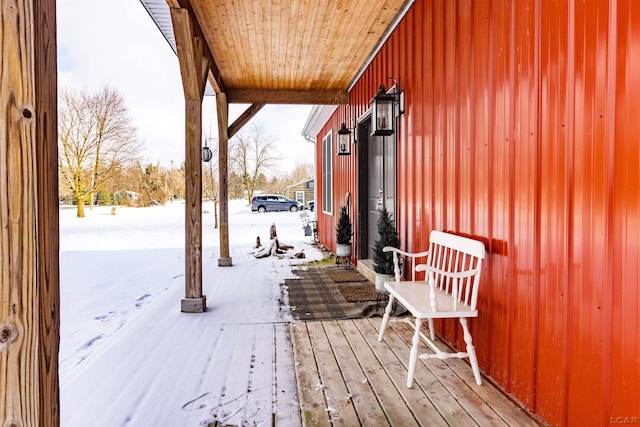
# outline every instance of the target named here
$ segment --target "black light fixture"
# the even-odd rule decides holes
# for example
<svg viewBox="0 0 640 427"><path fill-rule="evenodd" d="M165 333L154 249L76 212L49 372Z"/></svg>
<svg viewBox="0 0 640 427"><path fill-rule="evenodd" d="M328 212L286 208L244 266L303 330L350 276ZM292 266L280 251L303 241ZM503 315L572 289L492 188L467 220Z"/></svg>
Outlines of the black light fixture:
<svg viewBox="0 0 640 427"><path fill-rule="evenodd" d="M372 107L372 123L371 136L385 136L394 134L394 124L396 116L395 107L398 103L398 114L402 114L403 106L402 93L398 91L396 79L390 78L387 80L391 80L395 83L390 92L387 92L384 83L379 86L377 94L371 99L370 103Z"/></svg>
<svg viewBox="0 0 640 427"><path fill-rule="evenodd" d="M351 129L347 128L345 123L343 122L340 128L337 133L337 155L350 155L351 139Z"/></svg>
<svg viewBox="0 0 640 427"><path fill-rule="evenodd" d="M212 158L213 154L211 150L208 146L206 141L205 139L205 144L203 148L202 149L202 161L205 162L209 162Z"/></svg>

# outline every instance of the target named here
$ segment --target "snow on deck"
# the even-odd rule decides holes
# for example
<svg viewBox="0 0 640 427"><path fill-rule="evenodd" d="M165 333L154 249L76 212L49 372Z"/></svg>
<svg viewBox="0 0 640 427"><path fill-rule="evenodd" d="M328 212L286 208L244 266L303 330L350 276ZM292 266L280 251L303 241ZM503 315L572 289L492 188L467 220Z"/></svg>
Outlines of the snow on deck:
<svg viewBox="0 0 640 427"><path fill-rule="evenodd" d="M214 421L235 425L271 425L274 414L278 425L299 425L299 411L288 326L291 319L286 297L280 284L292 276L292 265L321 258L321 254L304 235L299 213L251 213L245 201L231 201L229 214L232 267L218 267L218 232L213 226L212 204L204 203L203 210L203 292L207 298L207 312L199 314L180 313L180 302L184 295L184 204L180 202L147 208L117 208L114 216L106 206L87 210L87 218L77 219L73 208L60 208L61 240L61 345L60 354L61 426L205 426ZM266 243L271 223L276 224L280 241L296 246L290 254L304 250L307 259L255 258L252 253L257 235Z"/></svg>

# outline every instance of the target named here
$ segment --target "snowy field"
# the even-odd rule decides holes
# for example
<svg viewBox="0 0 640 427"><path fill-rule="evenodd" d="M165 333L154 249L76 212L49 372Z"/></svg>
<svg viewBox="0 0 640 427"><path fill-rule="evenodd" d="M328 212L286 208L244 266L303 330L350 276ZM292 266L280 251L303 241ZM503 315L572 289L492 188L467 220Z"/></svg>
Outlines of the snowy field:
<svg viewBox="0 0 640 427"><path fill-rule="evenodd" d="M288 340L286 324L291 318L280 284L292 276L292 265L319 259L323 256L304 235L300 213L251 213L245 201L231 201L229 206L231 267L218 267L219 233L214 227L213 204L203 203L203 291L207 299L207 312L200 314L180 313L180 302L184 295L184 202L146 208L118 208L115 216L106 206L86 210L86 218L77 219L75 209L64 207L60 209L61 339L60 357L61 419L63 427L108 426L204 426L217 419L233 425L271 425L271 400L249 402L239 390L232 404L216 394L212 384L222 375L228 384L236 373L218 371L226 351L236 343L249 343L257 353L273 352L273 341ZM276 225L280 242L295 245L290 254L303 250L307 259L254 258L253 252L256 236L260 236L263 244L267 242L271 223ZM294 389L286 392L293 398L286 407L275 408L281 417L295 424L297 405ZM261 339L256 327L264 328L275 335L271 340ZM292 360L278 360L284 370L291 367ZM223 418L215 408L227 405Z"/></svg>

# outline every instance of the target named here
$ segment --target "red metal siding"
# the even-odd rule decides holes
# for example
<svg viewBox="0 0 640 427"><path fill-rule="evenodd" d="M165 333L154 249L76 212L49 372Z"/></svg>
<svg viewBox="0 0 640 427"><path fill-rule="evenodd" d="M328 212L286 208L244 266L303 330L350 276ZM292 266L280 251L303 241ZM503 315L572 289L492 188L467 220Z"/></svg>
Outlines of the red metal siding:
<svg viewBox="0 0 640 427"><path fill-rule="evenodd" d="M363 115L378 85L395 76L405 94L405 111L400 120L398 136L398 224L405 250L425 250L429 229L441 229L477 237L487 244L488 256L480 298L480 316L471 325L482 371L531 411L552 425L601 425L640 418L640 292L640 1L595 0L588 2L523 1L417 0L350 93L350 107L340 107L319 136L337 128L344 118ZM343 201L345 192L351 192L352 213L357 212L357 148L352 156L334 159L334 212ZM319 214L322 241L333 248L336 218ZM441 322L437 326L444 338L459 348L464 346L456 325ZM360 231L354 214L356 234Z"/></svg>

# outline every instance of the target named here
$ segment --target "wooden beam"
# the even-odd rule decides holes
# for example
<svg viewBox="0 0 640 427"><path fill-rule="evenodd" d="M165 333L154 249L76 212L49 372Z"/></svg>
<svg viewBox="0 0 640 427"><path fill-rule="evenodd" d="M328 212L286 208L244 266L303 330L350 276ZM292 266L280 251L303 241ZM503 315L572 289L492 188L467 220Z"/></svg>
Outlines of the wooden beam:
<svg viewBox="0 0 640 427"><path fill-rule="evenodd" d="M40 333L39 325L40 303L38 291L37 215L36 126L38 117L36 92L35 49L42 50L41 41L35 41L34 8L35 0L3 2L0 12L1 31L0 39L2 78L0 82L0 216L0 416L3 426L31 426L42 425L40 388L53 389L47 383L40 384ZM49 375L43 381L51 381L53 377ZM55 50L51 53L55 59Z"/></svg>
<svg viewBox="0 0 640 427"><path fill-rule="evenodd" d="M228 131L228 105L225 93L218 93L216 97L217 114L218 120L219 142L218 152L219 158L218 166L219 172L219 195L220 203L219 207L220 225L220 257L218 261L218 266L232 266L229 248L228 194L228 142L229 138Z"/></svg>
<svg viewBox="0 0 640 427"><path fill-rule="evenodd" d="M345 90L281 90L259 89L227 89L228 103L246 103L277 104L306 104L327 105L348 104L348 92Z"/></svg>
<svg viewBox="0 0 640 427"><path fill-rule="evenodd" d="M186 198L185 221L185 297L181 302L181 312L202 312L206 310L206 298L202 292L202 166L201 155L202 133L202 100L207 77L209 70L210 58L204 54L202 38L195 33L191 14L185 9L177 9L172 8L171 13L185 98L185 182Z"/></svg>
<svg viewBox="0 0 640 427"><path fill-rule="evenodd" d="M194 32L194 28L190 13L185 9L177 9L171 8L171 13L174 32L185 96L185 99L193 100L202 99L209 69L210 58L204 54L203 39Z"/></svg>
<svg viewBox="0 0 640 427"><path fill-rule="evenodd" d="M38 338L39 382L39 426L60 426L60 415L58 361L60 334L59 243L58 170L57 97L56 22L56 7L55 0L34 0L35 55L34 62L36 103L36 164L37 230L37 280L39 304Z"/></svg>
<svg viewBox="0 0 640 427"><path fill-rule="evenodd" d="M234 122L234 123L229 126L228 131L228 138L232 138L240 129L264 107L264 104L252 104L249 108L242 113Z"/></svg>
<svg viewBox="0 0 640 427"><path fill-rule="evenodd" d="M214 58L211 56L210 70L209 73L208 80L212 86L215 93L221 93L226 91L225 86Z"/></svg>
<svg viewBox="0 0 640 427"><path fill-rule="evenodd" d="M204 41L203 50L203 54L210 58L208 80L212 87L215 93L227 92L214 56L210 50L198 21L194 14L193 9L189 1L183 0L179 1L175 0L167 0L168 6L173 9L184 9L188 11L190 16L195 18L192 21L193 33Z"/></svg>

